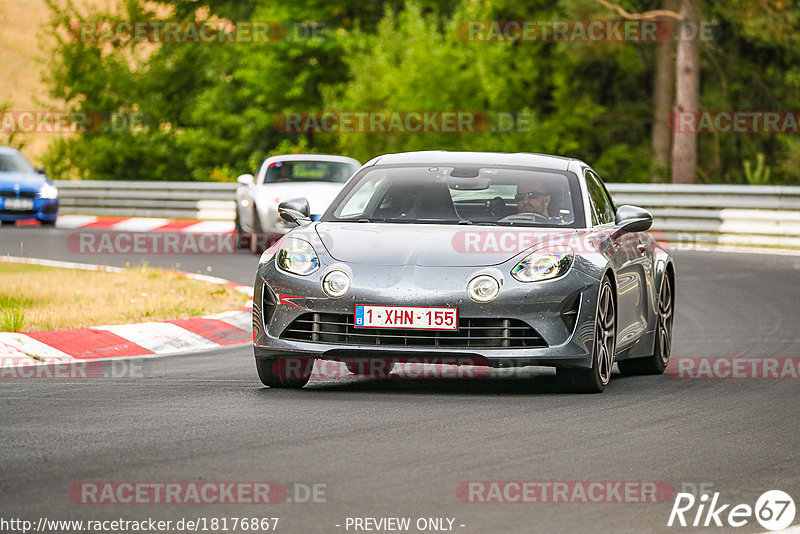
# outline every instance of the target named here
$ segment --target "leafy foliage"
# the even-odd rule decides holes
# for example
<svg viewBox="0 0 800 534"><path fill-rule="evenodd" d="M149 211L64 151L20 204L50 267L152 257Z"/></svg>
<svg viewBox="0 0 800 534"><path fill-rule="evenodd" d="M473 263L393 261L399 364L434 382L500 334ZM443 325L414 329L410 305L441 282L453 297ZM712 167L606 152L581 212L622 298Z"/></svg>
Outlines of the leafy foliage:
<svg viewBox="0 0 800 534"><path fill-rule="evenodd" d="M578 157L592 163L610 181L650 181L650 142L655 45L618 42L477 42L462 39L459 26L470 20L533 20L540 21L610 19L617 16L592 0L531 0L522 4L511 0L387 0L376 3L311 0L275 3L264 0L124 0L115 15L98 10L82 13L67 0L49 0L52 12L49 31L59 37L53 68L47 76L51 94L75 110L141 114L147 118L144 126L53 141L45 162L54 177L78 176L85 179L232 180L240 173L252 172L266 155L289 152L323 152L347 154L364 161L384 152L431 149L545 152ZM800 7L785 0L732 0L704 3L704 18L718 25L718 40L702 43L701 104L708 110L800 110ZM286 38L279 42L212 44L85 41L78 38L75 20L220 20L278 21L286 30ZM277 113L305 110L376 111L469 111L492 117L492 129L475 132L376 133L284 133L274 124ZM800 140L790 134L700 134L698 175L707 182L748 183L745 162L762 158L772 173L758 177L776 183L800 183ZM627 11L640 12L661 7L657 0L619 1ZM511 116L518 119L512 128L498 122Z"/></svg>

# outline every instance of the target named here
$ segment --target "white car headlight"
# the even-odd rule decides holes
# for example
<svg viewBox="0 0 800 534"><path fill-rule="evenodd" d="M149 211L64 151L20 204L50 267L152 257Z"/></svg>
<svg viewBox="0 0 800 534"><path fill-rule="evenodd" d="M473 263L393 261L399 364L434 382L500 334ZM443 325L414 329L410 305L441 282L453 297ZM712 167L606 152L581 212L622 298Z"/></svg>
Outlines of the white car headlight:
<svg viewBox="0 0 800 534"><path fill-rule="evenodd" d="M530 282L553 279L564 275L569 269L573 261L574 255L571 249L557 252L551 251L535 252L529 255L519 262L511 271L511 275L516 279L522 282Z"/></svg>
<svg viewBox="0 0 800 534"><path fill-rule="evenodd" d="M487 275L479 275L472 279L468 284L467 288L470 298L478 302L488 302L494 299L499 294L500 288L500 284L494 277Z"/></svg>
<svg viewBox="0 0 800 534"><path fill-rule="evenodd" d="M40 190L39 193L40 198L47 199L54 199L58 198L58 190L55 186L48 184L44 184Z"/></svg>
<svg viewBox="0 0 800 534"><path fill-rule="evenodd" d="M346 273L340 270L334 270L326 275L323 281L323 289L325 293L332 297L337 298L341 297L347 293L351 286L350 278Z"/></svg>
<svg viewBox="0 0 800 534"><path fill-rule="evenodd" d="M320 263L317 254L311 244L305 241L298 239L290 238L285 241L276 258L277 266L281 269L299 275L307 275L313 273L320 267Z"/></svg>

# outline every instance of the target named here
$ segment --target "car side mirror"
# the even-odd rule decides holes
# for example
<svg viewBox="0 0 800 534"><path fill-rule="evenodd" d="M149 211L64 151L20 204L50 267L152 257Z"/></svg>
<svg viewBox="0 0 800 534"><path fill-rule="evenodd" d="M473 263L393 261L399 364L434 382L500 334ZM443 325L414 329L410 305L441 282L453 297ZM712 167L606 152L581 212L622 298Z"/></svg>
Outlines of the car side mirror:
<svg viewBox="0 0 800 534"><path fill-rule="evenodd" d="M628 205L622 205L617 210L615 221L616 229L614 233L614 237L618 236L624 233L645 231L651 228L653 221L653 215L647 210L636 206Z"/></svg>
<svg viewBox="0 0 800 534"><path fill-rule="evenodd" d="M248 186L250 185L254 185L254 176L251 174L243 174L239 176L238 175L237 182L240 184Z"/></svg>
<svg viewBox="0 0 800 534"><path fill-rule="evenodd" d="M38 174L45 175L46 175L46 169L43 167L39 167L35 168L35 170Z"/></svg>
<svg viewBox="0 0 800 534"><path fill-rule="evenodd" d="M296 198L281 202L278 206L278 212L283 220L299 225L306 223L311 222L310 215L310 208L308 200L305 198Z"/></svg>

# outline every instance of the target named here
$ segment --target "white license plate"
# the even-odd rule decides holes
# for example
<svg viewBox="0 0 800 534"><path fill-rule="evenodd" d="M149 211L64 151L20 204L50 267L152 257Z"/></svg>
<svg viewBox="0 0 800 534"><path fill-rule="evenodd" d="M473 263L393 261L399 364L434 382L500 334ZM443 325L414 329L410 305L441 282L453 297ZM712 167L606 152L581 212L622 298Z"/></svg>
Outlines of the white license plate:
<svg viewBox="0 0 800 534"><path fill-rule="evenodd" d="M29 199L16 199L10 198L5 200L5 204L4 206L6 210L31 210L33 207L33 200Z"/></svg>
<svg viewBox="0 0 800 534"><path fill-rule="evenodd" d="M407 328L418 329L451 330L458 330L458 308L433 307L395 306L355 305L355 327L387 328Z"/></svg>

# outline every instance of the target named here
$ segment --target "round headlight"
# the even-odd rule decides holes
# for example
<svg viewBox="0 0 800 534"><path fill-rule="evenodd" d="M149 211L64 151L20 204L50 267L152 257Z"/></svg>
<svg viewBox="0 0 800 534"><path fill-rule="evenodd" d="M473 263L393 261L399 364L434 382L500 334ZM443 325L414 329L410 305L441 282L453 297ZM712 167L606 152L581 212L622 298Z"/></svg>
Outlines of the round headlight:
<svg viewBox="0 0 800 534"><path fill-rule="evenodd" d="M326 275L323 281L323 290L330 296L336 298L343 296L350 290L350 278L344 271L334 270Z"/></svg>
<svg viewBox="0 0 800 534"><path fill-rule="evenodd" d="M307 242L297 239L287 239L282 248L278 254L276 259L278 267L289 272L300 275L307 275L312 273L318 269L320 265L318 257L313 247Z"/></svg>
<svg viewBox="0 0 800 534"><path fill-rule="evenodd" d="M499 282L494 277L487 275L479 275L471 280L468 284L467 288L469 296L474 300L478 302L488 302L494 299L499 294L500 286Z"/></svg>

